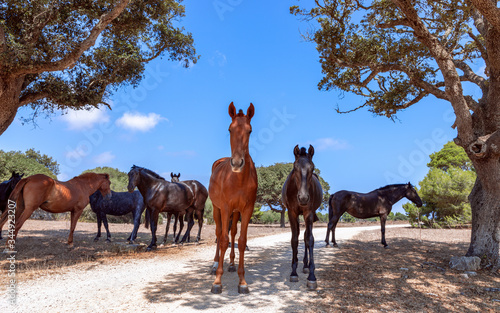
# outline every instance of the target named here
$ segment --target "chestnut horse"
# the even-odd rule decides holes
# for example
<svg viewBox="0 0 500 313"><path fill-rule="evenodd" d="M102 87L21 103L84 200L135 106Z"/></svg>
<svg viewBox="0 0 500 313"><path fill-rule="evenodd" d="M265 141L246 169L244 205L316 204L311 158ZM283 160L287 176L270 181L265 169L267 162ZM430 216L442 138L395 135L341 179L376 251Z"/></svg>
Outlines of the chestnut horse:
<svg viewBox="0 0 500 313"><path fill-rule="evenodd" d="M60 182L42 174L38 174L30 176L21 180L16 186L9 197L9 201L14 201L16 205L15 214L15 229L12 239L16 238L18 232L24 223L38 207L50 213L61 213L71 211L71 217L70 231L68 239L68 245L72 246L73 242L73 233L79 217L89 202L89 196L99 189L105 198L111 195L109 174L104 173L100 174L92 173L86 173L75 177L68 181L64 182ZM6 210L0 220L0 225L2 225L7 221L8 215Z"/></svg>
<svg viewBox="0 0 500 313"><path fill-rule="evenodd" d="M0 210L1 214L5 211L8 205L8 199L10 195L19 181L21 180L24 174L20 174L13 171L9 180L0 183ZM2 227L0 227L0 239L2 239L2 237L1 233Z"/></svg>
<svg viewBox="0 0 500 313"><path fill-rule="evenodd" d="M231 233L233 244L237 230L238 220L241 215L241 229L238 241L239 257L238 272L239 280L238 293L250 293L244 275L244 254L247 241L247 229L253 212L257 189L257 175L255 166L249 153L249 139L252 128L250 123L254 113L254 107L251 103L246 114L241 110L237 113L234 104L231 103L228 110L229 114L232 119L229 129L230 135L231 157L221 158L213 163L209 189L209 195L213 205L213 215L216 225L217 247L212 273L217 274L210 292L217 294L222 292L221 278L223 273L224 256L229 244L229 237L227 232L231 216L233 221ZM235 255L234 250L235 244L231 246L229 271L235 271L234 259Z"/></svg>
<svg viewBox="0 0 500 313"><path fill-rule="evenodd" d="M385 186L367 193L361 193L343 190L337 192L330 196L329 203L329 222L325 241L327 246L329 246L329 233L332 232L333 247L338 247L335 238L335 231L338 221L342 215L346 212L354 217L365 219L380 216L382 238L381 242L385 248L388 246L385 239L385 224L388 216L391 211L394 204L405 197L420 207L422 206L422 201L409 181L407 184L394 184Z"/></svg>
<svg viewBox="0 0 500 313"><path fill-rule="evenodd" d="M292 171L288 176L283 186L282 193L282 202L287 209L292 233L291 243L293 256L292 257L292 271L290 277L290 282L298 282L298 276L296 271L298 264L297 254L299 230L299 215L303 214L306 227L304 235L305 249L303 263L303 273L309 273L307 284L308 289L313 290L317 288L317 284L315 274L315 266L313 257L314 239L312 231L314 222L319 220L315 212L320 207L323 196L322 188L318 178L314 172L315 167L312 158L314 154L314 148L310 145L308 152L303 146L300 150L298 144L294 149L295 160Z"/></svg>

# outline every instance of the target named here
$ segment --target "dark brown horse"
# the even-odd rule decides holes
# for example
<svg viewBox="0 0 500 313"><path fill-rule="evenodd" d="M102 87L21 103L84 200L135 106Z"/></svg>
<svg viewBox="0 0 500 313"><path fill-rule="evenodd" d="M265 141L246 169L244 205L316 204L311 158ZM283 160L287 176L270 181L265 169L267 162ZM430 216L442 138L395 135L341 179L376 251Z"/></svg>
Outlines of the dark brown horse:
<svg viewBox="0 0 500 313"><path fill-rule="evenodd" d="M287 209L292 233L291 243L293 256L292 257L292 271L290 277L290 282L298 282L297 268L298 264L298 259L297 255L298 251L299 221L299 215L303 214L306 227L304 237L305 249L303 263L303 273L309 273L306 286L311 290L317 289L317 284L315 274L315 266L313 257L314 239L312 231L314 222L318 220L316 211L321 205L323 194L321 185L318 178L314 172L315 167L312 158L314 154L314 149L311 145L307 151L303 148L299 149L298 144L293 151L295 157L294 166L283 186L282 193L282 202Z"/></svg>
<svg viewBox="0 0 500 313"><path fill-rule="evenodd" d="M68 239L68 245L73 245L73 233L78 219L86 206L89 202L89 196L99 189L104 197L109 197L111 193L109 175L107 174L86 173L65 182L60 182L42 174L33 175L23 179L18 183L8 199L16 203L15 216L15 222L14 239L24 223L38 207L48 212L53 213L71 212L71 220L70 231ZM2 216L0 220L0 225L3 225L7 220L7 210Z"/></svg>
<svg viewBox="0 0 500 313"><path fill-rule="evenodd" d="M232 213L233 223L231 229L232 242L237 231L238 220L241 215L241 229L238 241L239 257L238 272L239 280L238 293L250 293L245 279L244 260L244 254L247 241L247 229L253 212L257 189L257 175L254 163L249 153L249 139L252 128L250 123L254 113L254 107L251 103L246 114L241 110L237 113L234 104L230 103L228 112L232 120L229 129L230 134L231 156L217 160L213 165L209 188L209 195L213 204L213 215L216 225L217 247L212 273L217 274L212 286L211 293L222 293L221 279L223 272L224 257L229 244L229 237L227 232ZM229 271L235 271L234 260L235 256L234 249L235 245L231 244Z"/></svg>
<svg viewBox="0 0 500 313"><path fill-rule="evenodd" d="M187 236L187 242L190 242L190 231L194 223L194 218L198 219L198 232L196 242L199 242L201 238L201 233L203 225L203 218L205 206L205 203L208 197L208 192L203 184L196 180L192 180L180 181L180 173L175 175L171 172L171 182L174 182L184 184L189 187L193 191L195 199L194 203L192 205L193 209L192 216L187 218L188 222L188 228L186 232L185 236ZM171 216L168 212L167 217L168 221L167 222L166 231L164 240L164 244L166 242ZM174 225L174 236L175 238L176 224L177 221L179 216L175 216ZM177 243L180 233L180 231L175 240ZM192 224L190 226L190 220Z"/></svg>
<svg viewBox="0 0 500 313"><path fill-rule="evenodd" d="M24 174L20 174L13 171L9 180L0 183L0 210L1 214L5 211L8 205L8 199L10 195L19 181L21 180ZM2 227L0 227L0 239L2 239L2 237L1 233Z"/></svg>
<svg viewBox="0 0 500 313"><path fill-rule="evenodd" d="M332 238L333 246L338 247L335 238L335 228L341 216L346 212L354 217L363 219L375 217L380 217L382 238L381 243L386 247L388 246L385 239L385 224L388 216L391 211L394 204L405 197L416 204L418 207L422 207L422 201L413 186L409 182L406 184L395 184L386 186L372 191L368 193L361 193L343 190L337 192L330 196L329 203L329 220L325 242L329 247L329 234L332 230Z"/></svg>
<svg viewBox="0 0 500 313"><path fill-rule="evenodd" d="M147 248L147 252L157 248L157 240L156 233L159 213L164 212L177 212L180 218L187 214L188 220L194 209L192 206L195 202L194 193L192 189L184 184L168 182L162 177L150 170L140 167L134 165L128 173L129 180L128 191L133 192L136 186L142 194L146 208L146 214L145 227L151 226L152 239L150 244ZM187 236L185 235L181 241L184 242ZM191 226L194 224L191 221Z"/></svg>

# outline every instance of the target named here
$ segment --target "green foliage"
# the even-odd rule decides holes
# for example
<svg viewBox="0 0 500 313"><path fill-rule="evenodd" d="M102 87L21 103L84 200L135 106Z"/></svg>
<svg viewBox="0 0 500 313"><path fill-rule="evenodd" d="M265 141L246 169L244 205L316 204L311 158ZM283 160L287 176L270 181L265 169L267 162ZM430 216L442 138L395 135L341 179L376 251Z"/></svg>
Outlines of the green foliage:
<svg viewBox="0 0 500 313"><path fill-rule="evenodd" d="M328 213L323 213L318 211L316 213L319 219L319 222L327 222L325 223L329 222Z"/></svg>
<svg viewBox="0 0 500 313"><path fill-rule="evenodd" d="M213 205L211 199L208 197L205 204L204 217L205 223L212 225L214 224L213 213Z"/></svg>
<svg viewBox="0 0 500 313"><path fill-rule="evenodd" d="M34 151L32 148L23 153L19 151L13 151L5 152L0 149L0 181L4 181L10 178L12 171L15 171L19 173L24 173L24 178L35 174L43 174L55 179L58 172L58 163L50 157L46 155L41 155L38 151Z"/></svg>
<svg viewBox="0 0 500 313"><path fill-rule="evenodd" d="M399 212L398 211L395 215L394 212L391 212L388 216L387 220L399 221L403 221L408 220L408 217L406 215Z"/></svg>
<svg viewBox="0 0 500 313"><path fill-rule="evenodd" d="M469 171L474 170L473 166L471 161L465 152L463 148L457 145L452 141L450 141L444 145L444 146L441 150L430 155L431 161L426 165L430 168L437 168L446 171L451 167L459 168L464 171Z"/></svg>
<svg viewBox="0 0 500 313"><path fill-rule="evenodd" d="M450 141L439 151L430 155L431 160L428 164L430 170L424 178L419 184L420 188L418 192L423 202L422 208L417 208L414 204L410 203L403 205L407 215L412 225L416 225L418 218L425 227L456 227L471 223L471 209L468 198L476 179L476 175L472 167L470 160L462 149Z"/></svg>
<svg viewBox="0 0 500 313"><path fill-rule="evenodd" d="M20 97L34 108L33 118L41 111L51 113L60 108L86 109L97 106L110 98L112 92L124 85L138 86L143 77L146 63L158 57L167 56L170 60L181 62L186 67L198 60L193 44L192 35L179 26L179 21L185 14L184 6L180 5L181 0L165 0L131 1L121 13L104 28L97 40L89 42L90 47L81 47L83 42L95 32L94 28L103 14L108 13L118 5L118 1L97 1L93 0L67 1L53 1L39 0L24 2L10 0L3 4L0 13L6 40L0 60L3 73L9 73L18 80L25 79ZM60 60L68 60L64 71L53 69ZM27 75L15 75L19 72L27 73ZM80 57L80 48L84 52Z"/></svg>
<svg viewBox="0 0 500 313"><path fill-rule="evenodd" d="M341 216L340 221L343 222L352 223L356 222L356 218L355 218L346 212Z"/></svg>
<svg viewBox="0 0 500 313"><path fill-rule="evenodd" d="M106 173L110 175L111 187L112 190L116 192L124 192L129 190L127 189L128 183L128 174L117 169L109 167L96 167L96 168L83 171L82 174L85 173L91 172L98 173Z"/></svg>

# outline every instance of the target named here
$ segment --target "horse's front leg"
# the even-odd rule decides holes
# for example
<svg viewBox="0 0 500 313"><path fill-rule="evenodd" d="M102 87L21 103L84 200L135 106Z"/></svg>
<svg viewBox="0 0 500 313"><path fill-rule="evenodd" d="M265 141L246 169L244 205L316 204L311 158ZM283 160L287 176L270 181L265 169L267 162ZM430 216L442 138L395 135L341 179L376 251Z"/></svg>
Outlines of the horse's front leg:
<svg viewBox="0 0 500 313"><path fill-rule="evenodd" d="M150 224L152 237L150 245L146 248L146 251L149 251L157 249L157 239L156 234L157 226L159 215L159 210L155 209L152 209L152 211L150 215Z"/></svg>
<svg viewBox="0 0 500 313"><path fill-rule="evenodd" d="M289 218L292 234L291 238L292 256L292 271L290 275L290 282L298 282L298 276L297 272L298 260L297 253L298 255L298 245L299 227L299 223L297 214L292 210L289 209Z"/></svg>
<svg viewBox="0 0 500 313"><path fill-rule="evenodd" d="M70 231L68 239L68 243L69 247L72 247L73 245L73 234L76 227L77 222L83 211L83 208L74 208L71 212L71 218Z"/></svg>
<svg viewBox="0 0 500 313"><path fill-rule="evenodd" d="M186 232L182 238L181 243L187 242L191 241L189 239L191 230L194 224L194 210L193 212L189 211L187 214L188 219L188 223Z"/></svg>
<svg viewBox="0 0 500 313"><path fill-rule="evenodd" d="M246 250L247 244L247 240L248 226L253 213L253 203L248 207L246 207L241 215L241 229L239 238L238 242L239 256L239 261L238 270L239 280L238 291L239 293L248 294L249 292L248 286L245 279L244 260L244 255ZM236 229L237 227L238 218L234 219L233 216L233 228ZM234 235L232 235L233 243L234 241Z"/></svg>
<svg viewBox="0 0 500 313"><path fill-rule="evenodd" d="M168 234L169 229L172 215L173 214L169 212L168 214L167 212L167 220L165 234L163 242L163 244L166 244L167 240ZM174 233L174 237L175 239L175 235Z"/></svg>
<svg viewBox="0 0 500 313"><path fill-rule="evenodd" d="M175 243L179 243L179 240L182 230L184 226L184 215L186 214L179 214L179 232L178 232L176 237L175 238Z"/></svg>
<svg viewBox="0 0 500 313"><path fill-rule="evenodd" d="M218 234L220 230L220 234L218 237L218 247L220 247L220 253L218 265L216 272L216 277L212 286L211 292L217 294L222 293L222 289L221 278L223 274L223 266L225 254L229 244L229 237L227 231L229 224L229 209L230 208L226 207L219 210L221 228L218 232ZM216 216L214 212L214 220ZM214 210L215 213L215 207Z"/></svg>
<svg viewBox="0 0 500 313"><path fill-rule="evenodd" d="M385 239L385 226L387 218L387 214L385 214L380 216L381 228L382 238L381 242L383 246L384 244L384 248L387 248L388 246Z"/></svg>
<svg viewBox="0 0 500 313"><path fill-rule="evenodd" d="M199 210L197 211L198 227L198 232L196 240L196 242L199 242L201 239L201 233L203 225L203 214L204 210Z"/></svg>
<svg viewBox="0 0 500 313"><path fill-rule="evenodd" d="M229 273L230 272L234 272L236 271L236 267L234 263L235 257L235 237L237 233L237 227L240 214L239 212L234 212L233 215L231 226L231 245L230 260L230 264L228 268ZM240 237L241 239L241 234Z"/></svg>
<svg viewBox="0 0 500 313"><path fill-rule="evenodd" d="M109 227L106 215L105 213L102 213L102 220L107 234L107 238L106 241L109 242L111 241L111 235L109 229Z"/></svg>
<svg viewBox="0 0 500 313"><path fill-rule="evenodd" d="M309 256L308 258L310 246L309 245L310 230L306 222L306 228L304 232L304 247L303 268L303 273L307 274L308 272L309 274Z"/></svg>
<svg viewBox="0 0 500 313"><path fill-rule="evenodd" d="M317 288L317 284L315 274L315 266L313 254L314 246L314 238L312 230L313 230L314 214L313 210L305 219L306 225L306 229L304 241L305 241L305 248L306 246L304 260L308 259L306 253L308 253L309 259L308 270L309 274L307 284L308 290L314 290ZM304 271L306 267L306 263L304 261Z"/></svg>
<svg viewBox="0 0 500 313"><path fill-rule="evenodd" d="M96 237L94 238L94 242L96 242L100 239L101 235L101 228L102 222L101 217L99 213L96 214L97 220L97 227L98 229Z"/></svg>

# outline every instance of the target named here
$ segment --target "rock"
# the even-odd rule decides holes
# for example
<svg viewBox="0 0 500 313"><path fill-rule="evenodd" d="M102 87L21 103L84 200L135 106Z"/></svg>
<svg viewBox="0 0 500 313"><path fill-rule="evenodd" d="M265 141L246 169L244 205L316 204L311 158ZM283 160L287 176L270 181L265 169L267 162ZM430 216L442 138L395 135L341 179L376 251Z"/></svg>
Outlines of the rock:
<svg viewBox="0 0 500 313"><path fill-rule="evenodd" d="M145 250L146 246L146 244L130 244L122 242L117 242L119 243L113 243L113 245L111 249L112 251L117 253L130 252L141 252Z"/></svg>
<svg viewBox="0 0 500 313"><path fill-rule="evenodd" d="M467 279L470 277L466 274L466 273L463 273L459 275L463 277Z"/></svg>
<svg viewBox="0 0 500 313"><path fill-rule="evenodd" d="M459 257L453 256L455 257L451 257L449 264L452 269L460 270L461 271L475 271L480 269L480 258L476 256L470 257L463 256Z"/></svg>
<svg viewBox="0 0 500 313"><path fill-rule="evenodd" d="M469 276L477 276L477 273L474 271L466 271L465 274L467 274Z"/></svg>
<svg viewBox="0 0 500 313"><path fill-rule="evenodd" d="M399 269L402 271L409 271L409 269L407 268L403 268L403 267Z"/></svg>

